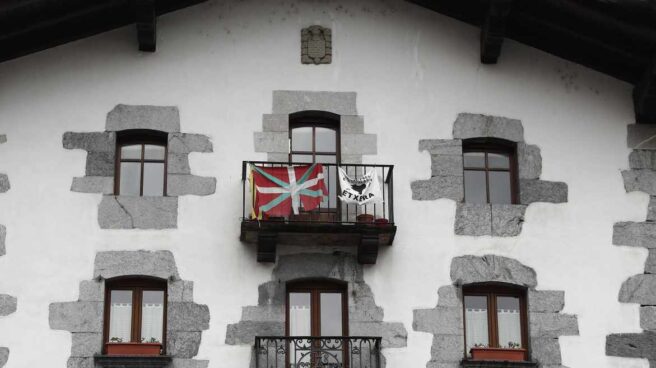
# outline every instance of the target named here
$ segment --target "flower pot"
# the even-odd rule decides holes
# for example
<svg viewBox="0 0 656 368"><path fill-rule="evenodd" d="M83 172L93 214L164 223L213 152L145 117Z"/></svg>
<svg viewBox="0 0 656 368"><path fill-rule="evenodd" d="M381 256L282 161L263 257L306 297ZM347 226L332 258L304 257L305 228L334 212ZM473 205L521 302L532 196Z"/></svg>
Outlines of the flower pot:
<svg viewBox="0 0 656 368"><path fill-rule="evenodd" d="M505 361L526 361L527 355L527 349L501 348L472 348L470 351L473 360Z"/></svg>
<svg viewBox="0 0 656 368"><path fill-rule="evenodd" d="M374 221L374 216L370 214L361 214L357 216L357 223L373 223Z"/></svg>
<svg viewBox="0 0 656 368"><path fill-rule="evenodd" d="M141 343L132 342L128 343L106 343L107 355L159 355L161 354L162 345L159 343Z"/></svg>
<svg viewBox="0 0 656 368"><path fill-rule="evenodd" d="M384 218L379 218L374 221L375 224L380 226L384 226L389 224L389 220Z"/></svg>

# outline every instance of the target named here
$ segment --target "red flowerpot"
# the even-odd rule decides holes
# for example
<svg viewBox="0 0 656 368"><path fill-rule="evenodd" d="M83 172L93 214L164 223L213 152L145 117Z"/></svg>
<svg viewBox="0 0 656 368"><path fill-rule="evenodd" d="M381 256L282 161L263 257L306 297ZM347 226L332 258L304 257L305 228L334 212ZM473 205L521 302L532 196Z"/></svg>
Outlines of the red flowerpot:
<svg viewBox="0 0 656 368"><path fill-rule="evenodd" d="M470 352L472 356L472 360L506 361L526 361L527 357L527 349L499 348L471 348Z"/></svg>
<svg viewBox="0 0 656 368"><path fill-rule="evenodd" d="M374 221L374 216L370 214L361 214L356 217L358 223L373 223Z"/></svg>
<svg viewBox="0 0 656 368"><path fill-rule="evenodd" d="M159 343L139 343L131 342L129 343L107 343L106 345L107 355L160 355L161 353L162 345Z"/></svg>

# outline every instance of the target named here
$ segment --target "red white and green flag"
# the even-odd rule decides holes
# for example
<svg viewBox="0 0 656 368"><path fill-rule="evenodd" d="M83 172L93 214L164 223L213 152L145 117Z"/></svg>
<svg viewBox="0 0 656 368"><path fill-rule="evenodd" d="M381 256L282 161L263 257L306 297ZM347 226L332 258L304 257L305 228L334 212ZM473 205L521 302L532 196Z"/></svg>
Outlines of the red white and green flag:
<svg viewBox="0 0 656 368"><path fill-rule="evenodd" d="M254 195L253 204L253 216L260 220L263 214L274 217L288 217L291 213L298 214L301 208L305 211L316 209L327 196L327 191L324 181L324 172L321 164L274 167L264 167L251 165L251 187Z"/></svg>

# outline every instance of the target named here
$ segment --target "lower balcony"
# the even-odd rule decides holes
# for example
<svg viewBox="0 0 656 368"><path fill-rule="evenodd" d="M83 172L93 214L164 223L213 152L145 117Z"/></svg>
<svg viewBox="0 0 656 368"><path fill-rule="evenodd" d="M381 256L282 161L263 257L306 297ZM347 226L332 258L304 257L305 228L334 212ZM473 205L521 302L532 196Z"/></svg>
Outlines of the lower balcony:
<svg viewBox="0 0 656 368"><path fill-rule="evenodd" d="M255 337L255 368L381 368L381 337Z"/></svg>

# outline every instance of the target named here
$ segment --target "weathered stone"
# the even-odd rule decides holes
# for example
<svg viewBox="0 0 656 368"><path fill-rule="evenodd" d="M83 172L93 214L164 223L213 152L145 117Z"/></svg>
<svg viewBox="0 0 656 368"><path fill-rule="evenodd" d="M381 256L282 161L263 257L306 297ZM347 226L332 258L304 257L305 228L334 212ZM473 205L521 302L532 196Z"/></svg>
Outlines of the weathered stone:
<svg viewBox="0 0 656 368"><path fill-rule="evenodd" d="M6 254L6 248L5 244L6 238L6 228L4 225L0 225L0 256L2 256Z"/></svg>
<svg viewBox="0 0 656 368"><path fill-rule="evenodd" d="M452 199L459 203L464 198L463 181L463 176L438 176L425 180L420 180L411 182L412 198L414 200L434 200L444 198Z"/></svg>
<svg viewBox="0 0 656 368"><path fill-rule="evenodd" d="M232 345L245 344L253 344L254 342L255 336L283 336L285 332L284 322L254 321L241 321L236 324L229 324L227 327L226 340L226 344Z"/></svg>
<svg viewBox="0 0 656 368"><path fill-rule="evenodd" d="M261 305L256 306L246 306L242 308L242 321L269 322L284 322L285 318L285 311L284 306L280 305Z"/></svg>
<svg viewBox="0 0 656 368"><path fill-rule="evenodd" d="M465 349L464 342L464 335L444 334L438 334L440 333L434 335L431 347L431 356L436 356L440 357L440 363L459 362L463 359L463 353Z"/></svg>
<svg viewBox="0 0 656 368"><path fill-rule="evenodd" d="M207 368L210 361L206 360L202 360L182 359L178 359L174 358L171 364L171 368Z"/></svg>
<svg viewBox="0 0 656 368"><path fill-rule="evenodd" d="M656 149L656 128L650 124L632 124L627 126L627 147L635 149Z"/></svg>
<svg viewBox="0 0 656 368"><path fill-rule="evenodd" d="M255 152L275 152L284 153L288 152L289 148L289 137L287 133L281 132L254 132L254 142Z"/></svg>
<svg viewBox="0 0 656 368"><path fill-rule="evenodd" d="M91 357L96 354L100 354L102 350L103 341L103 337L102 333L92 333L76 332L72 334L72 338L71 357Z"/></svg>
<svg viewBox="0 0 656 368"><path fill-rule="evenodd" d="M95 368L96 366L95 362L93 357L70 357L67 361L67 368Z"/></svg>
<svg viewBox="0 0 656 368"><path fill-rule="evenodd" d="M560 312L564 307L564 291L546 291L529 290L528 295L528 307L530 313L535 312L549 313L549 312L553 313Z"/></svg>
<svg viewBox="0 0 656 368"><path fill-rule="evenodd" d="M171 332L167 334L167 354L180 358L192 358L197 354L201 341L202 332L188 332L179 331L175 332Z"/></svg>
<svg viewBox="0 0 656 368"><path fill-rule="evenodd" d="M454 286L443 286L438 289L438 306L443 307L453 307L462 308L462 304L461 289Z"/></svg>
<svg viewBox="0 0 656 368"><path fill-rule="evenodd" d="M171 279L175 280L179 279L178 272L173 255L170 251L141 251L113 251L99 252L96 256L94 263L94 278L102 277L100 278L108 279L120 276L136 275L149 276L164 279Z"/></svg>
<svg viewBox="0 0 656 368"><path fill-rule="evenodd" d="M100 193L104 194L109 195L113 194L114 190L114 178L105 176L87 176L83 177L74 177L70 190L74 192L89 193Z"/></svg>
<svg viewBox="0 0 656 368"><path fill-rule="evenodd" d="M502 117L465 113L460 113L455 122L453 128L453 137L460 139L491 137L509 140L516 142L523 142L523 126L519 120Z"/></svg>
<svg viewBox="0 0 656 368"><path fill-rule="evenodd" d="M131 229L135 228L146 229L156 229L177 228L177 212L178 204L177 197L147 197L125 196L103 196L98 212L98 221L101 228L106 229Z"/></svg>
<svg viewBox="0 0 656 368"><path fill-rule="evenodd" d="M635 246L649 248L656 248L656 223L648 222L620 222L613 225L613 236L612 240L615 245Z"/></svg>
<svg viewBox="0 0 656 368"><path fill-rule="evenodd" d="M213 152L213 146L208 136L199 134L177 133L170 133L168 137L168 152L176 154L187 154L193 152L201 152L206 153Z"/></svg>
<svg viewBox="0 0 656 368"><path fill-rule="evenodd" d="M539 362L541 366L558 365L562 363L561 353L558 338L536 338L531 340L531 357Z"/></svg>
<svg viewBox="0 0 656 368"><path fill-rule="evenodd" d="M641 274L630 277L622 285L619 294L619 301L625 303L637 303L643 305L656 305L656 275L650 274Z"/></svg>
<svg viewBox="0 0 656 368"><path fill-rule="evenodd" d="M79 301L100 301L100 302L104 300L104 283L94 280L85 280L79 283Z"/></svg>
<svg viewBox="0 0 656 368"><path fill-rule="evenodd" d="M363 282L363 277L362 268L357 262L354 256L347 254L340 254L327 257L323 254L294 254L288 255L280 256L273 273L280 282L308 278L327 278L341 280L351 282Z"/></svg>
<svg viewBox="0 0 656 368"><path fill-rule="evenodd" d="M342 115L340 118L340 134L364 134L364 117L362 116Z"/></svg>
<svg viewBox="0 0 656 368"><path fill-rule="evenodd" d="M0 174L0 193L4 193L8 191L10 188L10 184L8 176L5 174Z"/></svg>
<svg viewBox="0 0 656 368"><path fill-rule="evenodd" d="M460 235L476 236L491 235L492 231L491 205L487 204L457 203L457 206L454 226L455 234Z"/></svg>
<svg viewBox="0 0 656 368"><path fill-rule="evenodd" d="M63 136L63 147L67 149L82 149L91 152L103 152L114 153L116 145L116 137L114 132L90 132L86 133L66 132Z"/></svg>
<svg viewBox="0 0 656 368"><path fill-rule="evenodd" d="M307 111L311 110L318 111L326 111L341 115L357 115L356 102L356 92L325 92L303 91L273 91L273 114L288 114L301 111Z"/></svg>
<svg viewBox="0 0 656 368"><path fill-rule="evenodd" d="M622 171L622 175L624 182L625 190L628 192L637 191L641 191L651 195L656 195L656 171L652 170L626 170Z"/></svg>
<svg viewBox="0 0 656 368"><path fill-rule="evenodd" d="M9 356L9 349L5 347L0 347L0 368L4 367L8 360Z"/></svg>
<svg viewBox="0 0 656 368"><path fill-rule="evenodd" d="M364 283L353 283L350 295L353 303L349 302L349 320L352 321L368 322L377 321L382 321L384 317L383 309L375 304L374 296L369 286Z"/></svg>
<svg viewBox="0 0 656 368"><path fill-rule="evenodd" d="M184 331L189 332L207 330L209 327L210 316L208 307L206 305L202 305L191 302L168 302L167 325L168 331Z"/></svg>
<svg viewBox="0 0 656 368"><path fill-rule="evenodd" d="M539 147L535 145L530 145L523 143L517 143L517 159L519 178L522 179L538 179L541 173L542 167L542 160Z"/></svg>
<svg viewBox="0 0 656 368"><path fill-rule="evenodd" d="M102 333L103 303L99 302L64 302L62 303L51 303L49 307L49 321L51 329L60 330L66 330L72 332L87 332Z"/></svg>
<svg viewBox="0 0 656 368"><path fill-rule="evenodd" d="M289 114L263 114L263 132L289 132ZM343 131L343 125L342 127L342 133Z"/></svg>
<svg viewBox="0 0 656 368"><path fill-rule="evenodd" d="M656 346L656 332L647 331L642 333L625 333L608 335L606 339L606 355L613 356L635 358L644 358L650 360L656 360L656 349L653 348Z"/></svg>
<svg viewBox="0 0 656 368"><path fill-rule="evenodd" d="M175 281L169 281L168 286L168 300L172 302L189 302L193 301L193 282L181 280Z"/></svg>
<svg viewBox="0 0 656 368"><path fill-rule="evenodd" d="M374 134L342 134L340 138L341 142L341 153L348 155L372 155L377 153L377 136Z"/></svg>
<svg viewBox="0 0 656 368"><path fill-rule="evenodd" d="M258 286L258 305L282 305L285 299L284 292L284 284L274 281L270 281L262 284Z"/></svg>
<svg viewBox="0 0 656 368"><path fill-rule="evenodd" d="M13 313L17 310L17 298L14 297L10 295L4 294L0 294L0 316L6 316Z"/></svg>
<svg viewBox="0 0 656 368"><path fill-rule="evenodd" d="M640 327L645 330L656 331L656 306L642 306L640 309Z"/></svg>
<svg viewBox="0 0 656 368"><path fill-rule="evenodd" d="M549 338L557 338L560 336L579 335L577 319L576 316L567 314L555 313L541 313L533 312L529 314L529 323L531 334L531 336Z"/></svg>
<svg viewBox="0 0 656 368"><path fill-rule="evenodd" d="M87 154L86 168L85 171L86 176L107 176L111 177L114 176L114 171L116 163L115 154L114 152L98 152L92 151Z"/></svg>
<svg viewBox="0 0 656 368"><path fill-rule="evenodd" d="M652 274L656 274L656 248L651 248L653 249L649 249L649 253L645 264L645 273Z"/></svg>
<svg viewBox="0 0 656 368"><path fill-rule="evenodd" d="M433 177L438 176L463 176L463 162L462 155L451 155L435 154L431 154L431 174Z"/></svg>
<svg viewBox="0 0 656 368"><path fill-rule="evenodd" d="M173 153L169 152L168 156L167 167L167 174L190 174L190 169L188 155L187 153Z"/></svg>
<svg viewBox="0 0 656 368"><path fill-rule="evenodd" d="M524 216L527 205L497 204L491 204L491 235L506 237L519 235L521 233L522 225L524 221Z"/></svg>
<svg viewBox="0 0 656 368"><path fill-rule="evenodd" d="M452 139L448 140L442 139L426 139L419 141L419 151L428 151L432 155L457 155L462 156L462 140Z"/></svg>
<svg viewBox="0 0 656 368"><path fill-rule="evenodd" d="M216 185L216 178L212 177L204 177L193 175L185 175L169 174L167 177L167 192L169 196L191 195L206 196L215 193Z"/></svg>
<svg viewBox="0 0 656 368"><path fill-rule="evenodd" d="M528 205L535 202L541 202L562 203L567 202L568 194L568 188L566 183L538 180L520 180L520 203Z"/></svg>
<svg viewBox="0 0 656 368"><path fill-rule="evenodd" d="M147 129L168 132L180 132L180 118L178 108L173 106L130 105L119 104L107 114L106 131L118 131L130 129Z"/></svg>
<svg viewBox="0 0 656 368"><path fill-rule="evenodd" d="M629 156L629 167L632 169L645 169L656 170L656 150L633 150Z"/></svg>
<svg viewBox="0 0 656 368"><path fill-rule="evenodd" d="M435 334L450 334L457 335L463 333L463 312L462 308L454 307L444 307L438 306L433 309L418 309L414 310L413 327L414 331L420 331Z"/></svg>
<svg viewBox="0 0 656 368"><path fill-rule="evenodd" d="M383 340L381 344L382 348L397 347L403 347L407 345L407 333L402 323L391 323L369 322L358 322L350 321L349 326L349 333L353 336L381 336Z"/></svg>
<svg viewBox="0 0 656 368"><path fill-rule="evenodd" d="M488 282L502 282L529 287L535 287L537 283L535 271L533 269L523 265L516 260L509 258L493 255L487 255L479 257L469 255L454 258L451 263L451 278L455 285L464 285L473 283Z"/></svg>

